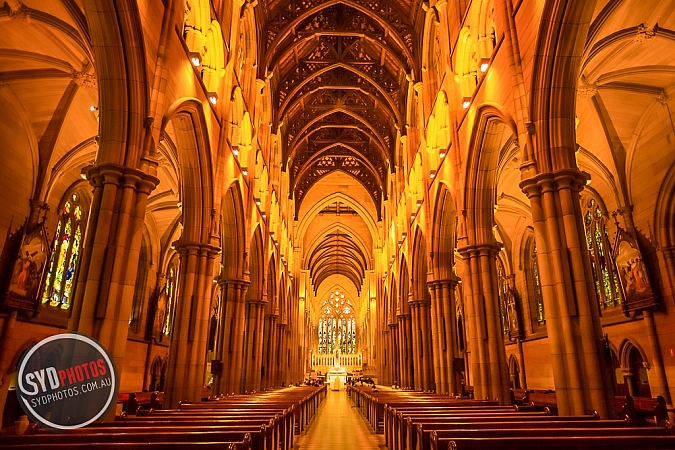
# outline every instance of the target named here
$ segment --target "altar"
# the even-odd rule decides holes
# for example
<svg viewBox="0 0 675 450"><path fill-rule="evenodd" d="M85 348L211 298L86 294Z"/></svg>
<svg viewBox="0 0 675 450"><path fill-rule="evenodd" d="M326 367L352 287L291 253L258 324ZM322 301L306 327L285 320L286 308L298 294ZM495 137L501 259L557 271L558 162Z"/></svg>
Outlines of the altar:
<svg viewBox="0 0 675 450"><path fill-rule="evenodd" d="M345 367L331 367L326 376L326 382L332 390L337 390L341 389L345 386L347 379L347 372Z"/></svg>

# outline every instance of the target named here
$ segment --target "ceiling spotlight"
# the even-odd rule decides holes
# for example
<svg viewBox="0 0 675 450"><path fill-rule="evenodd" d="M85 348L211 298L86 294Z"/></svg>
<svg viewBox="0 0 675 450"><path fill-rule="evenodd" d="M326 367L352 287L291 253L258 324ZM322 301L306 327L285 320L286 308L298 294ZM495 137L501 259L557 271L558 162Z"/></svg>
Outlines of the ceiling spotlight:
<svg viewBox="0 0 675 450"><path fill-rule="evenodd" d="M90 107L90 111L93 112L99 109L98 108L98 107L93 105Z"/></svg>
<svg viewBox="0 0 675 450"><path fill-rule="evenodd" d="M483 73L487 72L488 68L489 68L490 58L484 57L485 58L481 58L480 71Z"/></svg>
<svg viewBox="0 0 675 450"><path fill-rule="evenodd" d="M199 67L201 64L201 54L198 52L196 52L192 51L194 52L189 52L189 56L190 60L195 67Z"/></svg>

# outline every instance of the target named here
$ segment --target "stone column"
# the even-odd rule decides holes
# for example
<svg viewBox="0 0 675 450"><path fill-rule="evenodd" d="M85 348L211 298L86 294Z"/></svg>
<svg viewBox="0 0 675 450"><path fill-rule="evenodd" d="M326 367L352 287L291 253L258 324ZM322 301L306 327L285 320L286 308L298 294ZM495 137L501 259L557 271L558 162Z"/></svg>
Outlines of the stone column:
<svg viewBox="0 0 675 450"><path fill-rule="evenodd" d="M412 358L410 362L413 369L413 376L411 379L411 386L415 389L421 389L423 384L422 379L422 369L420 364L421 360L421 327L419 315L419 304L415 301L409 301L410 318L409 322L410 332L409 338L410 350L409 354Z"/></svg>
<svg viewBox="0 0 675 450"><path fill-rule="evenodd" d="M414 387L423 391L433 389L433 370L430 321L431 311L430 313L431 303L429 300L418 300L410 302L412 314L413 352L412 350L414 373Z"/></svg>
<svg viewBox="0 0 675 450"><path fill-rule="evenodd" d="M401 382L399 366L399 355L400 355L398 347L398 326L393 323L388 324L389 330L389 338L390 346L389 344L390 353L389 351L390 365L390 372L391 376L390 383L400 385Z"/></svg>
<svg viewBox="0 0 675 450"><path fill-rule="evenodd" d="M243 332L245 311L244 310L244 301L249 284L248 280L229 279L221 281L221 309L220 316L223 321L219 328L220 334L216 351L216 359L222 361L222 374L214 379L214 387L216 395L240 392L240 383L242 376L243 348Z"/></svg>
<svg viewBox="0 0 675 450"><path fill-rule="evenodd" d="M407 388L412 385L412 381L408 376L410 372L410 367L407 367L413 362L408 360L408 352L409 342L408 325L406 324L408 316L410 315L400 314L398 316L398 336L400 379L400 386L403 388Z"/></svg>
<svg viewBox="0 0 675 450"><path fill-rule="evenodd" d="M148 195L160 180L146 172L154 172L155 163L147 161L143 171L115 164L97 164L87 168L84 172L93 187L93 197L87 229L82 252L68 329L88 335L98 340L110 353L119 369L123 369L129 325L128 319L131 311Z"/></svg>
<svg viewBox="0 0 675 450"><path fill-rule="evenodd" d="M411 388L415 387L414 383L415 375L413 359L413 341L412 337L413 335L412 318L410 313L405 315L405 341L404 345L406 361L405 367L406 373L406 377L408 381L407 386Z"/></svg>
<svg viewBox="0 0 675 450"><path fill-rule="evenodd" d="M287 324L282 323L278 325L278 347L276 373L277 384L281 385L282 381L287 386L288 384L287 349L287 331L286 333Z"/></svg>
<svg viewBox="0 0 675 450"><path fill-rule="evenodd" d="M175 317L172 329L164 404L166 408L175 408L181 400L199 401L202 396L206 363L206 349L207 343L210 300L210 290L213 274L213 262L219 250L211 245L198 243L180 243L175 247L179 255L180 269L178 292L175 303Z"/></svg>
<svg viewBox="0 0 675 450"><path fill-rule="evenodd" d="M579 194L586 182L585 175L576 168L538 174L522 181L520 185L530 200L537 247L543 300L546 311L547 329L560 415L575 414L585 414L594 409L605 419L615 416L609 363L604 362L604 341L595 294L595 290L585 237Z"/></svg>
<svg viewBox="0 0 675 450"><path fill-rule="evenodd" d="M265 318L265 336L264 363L265 371L263 388L271 388L276 386L276 383L274 375L277 348L277 314L268 314Z"/></svg>
<svg viewBox="0 0 675 450"><path fill-rule="evenodd" d="M456 300L455 295L458 282L456 278L439 281L442 290L443 322L445 325L445 339L444 360L447 376L447 392L458 394L461 392L461 377L456 374L454 363L455 359L458 355L459 349L457 342L457 331Z"/></svg>
<svg viewBox="0 0 675 450"><path fill-rule="evenodd" d="M422 365L424 376L423 378L424 382L423 389L426 391L435 389L435 385L433 359L433 350L431 324L432 320L431 315L431 300L424 300L420 302L419 310L422 321Z"/></svg>
<svg viewBox="0 0 675 450"><path fill-rule="evenodd" d="M242 391L247 392L256 391L260 389L262 362L262 338L264 310L267 302L256 300L246 300L246 307L245 349L244 358L244 371L242 379Z"/></svg>
<svg viewBox="0 0 675 450"><path fill-rule="evenodd" d="M434 388L437 393L444 393L447 389L447 371L443 366L444 355L442 342L443 336L441 336L443 311L442 309L441 290L433 281L428 284L431 297L431 317L432 321L431 325L433 356L433 370L435 383Z"/></svg>
<svg viewBox="0 0 675 450"><path fill-rule="evenodd" d="M496 264L496 258L500 248L490 243L480 245L469 245L459 250L465 260L467 269L464 276L469 293L467 297L467 330L471 344L471 361L475 398L479 399L488 398L493 399L498 397L500 404L510 403L508 372L501 328L501 322L498 303Z"/></svg>

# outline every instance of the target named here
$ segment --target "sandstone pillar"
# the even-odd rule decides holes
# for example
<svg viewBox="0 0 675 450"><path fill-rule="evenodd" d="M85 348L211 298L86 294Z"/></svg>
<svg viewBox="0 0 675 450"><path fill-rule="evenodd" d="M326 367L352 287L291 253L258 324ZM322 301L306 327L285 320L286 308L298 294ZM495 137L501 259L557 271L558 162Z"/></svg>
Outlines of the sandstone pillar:
<svg viewBox="0 0 675 450"><path fill-rule="evenodd" d="M208 244L182 242L175 246L179 255L180 267L179 285L175 309L176 313L171 333L171 339L164 404L168 408L175 408L181 400L199 401L202 397L206 364L206 354L210 301L210 291L213 275L213 261L220 250Z"/></svg>
<svg viewBox="0 0 675 450"><path fill-rule="evenodd" d="M490 243L480 245L470 245L460 249L468 270L464 274L467 290L467 320L470 324L467 329L471 350L470 362L473 375L474 394L477 399L488 398L493 399L498 397L500 404L510 403L508 372L501 328L501 320L499 311L496 266L496 258L500 248Z"/></svg>
<svg viewBox="0 0 675 450"><path fill-rule="evenodd" d="M560 414L584 414L596 409L602 418L614 417L614 408L609 365L604 360L604 341L595 294L595 290L585 237L579 194L586 182L585 176L577 169L565 169L536 175L521 182L521 187L530 200L536 240L543 300L545 308L552 364Z"/></svg>

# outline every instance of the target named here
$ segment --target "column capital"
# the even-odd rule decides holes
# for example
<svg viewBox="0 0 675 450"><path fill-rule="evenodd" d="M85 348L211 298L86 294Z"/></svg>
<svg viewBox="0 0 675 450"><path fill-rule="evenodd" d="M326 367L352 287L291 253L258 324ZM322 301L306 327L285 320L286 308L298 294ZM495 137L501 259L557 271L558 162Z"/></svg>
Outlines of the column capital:
<svg viewBox="0 0 675 450"><path fill-rule="evenodd" d="M540 195L545 192L562 189L571 189L579 193L586 184L590 177L588 173L582 171L577 168L568 168L559 170L537 174L529 178L522 180L519 185L521 189L529 198Z"/></svg>
<svg viewBox="0 0 675 450"><path fill-rule="evenodd" d="M468 245L458 249L458 251L462 257L466 258L477 257L475 256L486 255L496 257L501 250L501 246L496 244L484 243L476 244Z"/></svg>
<svg viewBox="0 0 675 450"><path fill-rule="evenodd" d="M432 280L428 282L428 285L434 287L442 287L447 286L451 288L453 288L459 284L459 278L457 277L450 277L452 278L436 279Z"/></svg>
<svg viewBox="0 0 675 450"><path fill-rule="evenodd" d="M409 305L413 307L431 306L431 300L429 299L419 299L417 300L409 300Z"/></svg>
<svg viewBox="0 0 675 450"><path fill-rule="evenodd" d="M175 249L180 255L189 253L205 255L210 258L214 258L221 251L220 248L207 243L191 242L183 242L182 243L180 239L175 242Z"/></svg>
<svg viewBox="0 0 675 450"><path fill-rule="evenodd" d="M246 287L251 284L249 280L239 279L222 279L217 283L223 287L238 287L242 288Z"/></svg>
<svg viewBox="0 0 675 450"><path fill-rule="evenodd" d="M86 177L94 187L103 184L115 184L119 186L121 184L149 194L159 183L159 178L153 175L148 174L138 169L111 163L101 163L88 166L82 169L81 173Z"/></svg>

